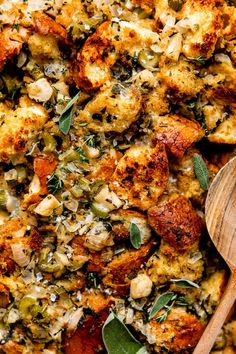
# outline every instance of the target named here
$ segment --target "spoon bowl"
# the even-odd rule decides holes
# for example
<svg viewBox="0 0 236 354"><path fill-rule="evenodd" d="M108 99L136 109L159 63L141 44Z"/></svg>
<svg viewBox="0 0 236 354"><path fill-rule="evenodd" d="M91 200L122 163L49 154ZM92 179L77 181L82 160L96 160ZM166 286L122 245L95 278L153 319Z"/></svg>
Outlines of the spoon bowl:
<svg viewBox="0 0 236 354"><path fill-rule="evenodd" d="M208 354L210 351L220 330L224 323L226 318L236 299L236 157L228 162L218 173L214 179L209 189L206 201L205 210L207 228L210 236L215 246L228 265L231 271L231 275L227 287L218 307L211 319L194 351L194 354Z"/></svg>

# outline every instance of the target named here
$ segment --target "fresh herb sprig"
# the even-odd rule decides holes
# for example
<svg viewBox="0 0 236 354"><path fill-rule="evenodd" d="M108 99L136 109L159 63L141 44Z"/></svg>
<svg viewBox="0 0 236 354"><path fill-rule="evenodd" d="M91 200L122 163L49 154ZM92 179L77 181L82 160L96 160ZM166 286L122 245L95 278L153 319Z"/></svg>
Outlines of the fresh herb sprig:
<svg viewBox="0 0 236 354"><path fill-rule="evenodd" d="M50 175L47 180L47 186L48 192L54 194L56 193L63 188L64 184L62 180L54 173Z"/></svg>

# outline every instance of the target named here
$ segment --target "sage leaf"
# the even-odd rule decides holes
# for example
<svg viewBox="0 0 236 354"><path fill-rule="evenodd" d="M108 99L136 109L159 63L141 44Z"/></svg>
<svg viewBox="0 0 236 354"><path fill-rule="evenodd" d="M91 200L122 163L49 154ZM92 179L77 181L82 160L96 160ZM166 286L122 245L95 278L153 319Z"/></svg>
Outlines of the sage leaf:
<svg viewBox="0 0 236 354"><path fill-rule="evenodd" d="M148 354L145 347L143 347L141 343L137 341L129 331L127 327L120 321L114 313L111 313L108 317L106 321L103 326L102 333L103 341L106 348L108 354Z"/></svg>
<svg viewBox="0 0 236 354"><path fill-rule="evenodd" d="M154 303L149 316L149 319L152 319L156 314L157 313L172 300L174 296L175 296L173 292L167 292L163 294L162 294L155 299Z"/></svg>
<svg viewBox="0 0 236 354"><path fill-rule="evenodd" d="M69 131L71 126L72 116L72 109L71 109L62 115L61 116L59 120L59 127L60 131L66 135L67 135Z"/></svg>
<svg viewBox="0 0 236 354"><path fill-rule="evenodd" d="M132 223L130 225L130 240L132 245L135 249L139 249L141 246L142 239L141 238L141 234L140 230L136 224Z"/></svg>
<svg viewBox="0 0 236 354"><path fill-rule="evenodd" d="M178 287L185 288L199 288L199 285L189 280L185 279L171 279L171 281L175 283Z"/></svg>
<svg viewBox="0 0 236 354"><path fill-rule="evenodd" d="M72 116L72 112L73 106L78 99L80 94L80 92L78 92L68 103L62 112L60 117L59 120L59 128L62 133L66 135L67 135L69 131L71 126Z"/></svg>
<svg viewBox="0 0 236 354"><path fill-rule="evenodd" d="M78 99L80 94L80 90L68 103L61 113L61 115L64 115L67 111L71 109Z"/></svg>
<svg viewBox="0 0 236 354"><path fill-rule="evenodd" d="M195 175L199 182L201 187L205 190L208 190L209 184L209 175L207 167L203 159L199 154L195 153L192 160L193 162L194 169Z"/></svg>

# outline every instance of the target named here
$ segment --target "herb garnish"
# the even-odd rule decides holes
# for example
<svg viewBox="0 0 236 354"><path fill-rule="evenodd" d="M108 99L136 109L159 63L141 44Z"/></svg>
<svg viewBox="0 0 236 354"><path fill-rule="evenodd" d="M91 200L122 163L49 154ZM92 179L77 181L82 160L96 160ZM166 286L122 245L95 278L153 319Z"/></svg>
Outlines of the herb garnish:
<svg viewBox="0 0 236 354"><path fill-rule="evenodd" d="M203 65L205 65L207 59L203 56L200 56L196 58L196 62L197 61Z"/></svg>
<svg viewBox="0 0 236 354"><path fill-rule="evenodd" d="M76 148L76 152L80 153L79 154L80 160L82 162L89 162L89 160L85 155L84 151L81 147L77 147L79 148Z"/></svg>
<svg viewBox="0 0 236 354"><path fill-rule="evenodd" d="M139 342L135 339L128 329L118 318L114 313L111 313L104 324L102 331L102 335L105 346L108 354L115 354L119 353L125 354L129 353L130 354L147 354L146 348Z"/></svg>
<svg viewBox="0 0 236 354"><path fill-rule="evenodd" d="M162 294L155 299L154 303L149 316L149 319L152 319L159 311L167 306L169 302L170 302L176 299L176 295L172 292L167 292L163 294Z"/></svg>
<svg viewBox="0 0 236 354"><path fill-rule="evenodd" d="M185 279L171 279L171 281L175 283L176 286L183 288L199 288L199 285L189 280Z"/></svg>
<svg viewBox="0 0 236 354"><path fill-rule="evenodd" d="M62 133L66 135L67 135L69 131L71 126L72 116L72 110L74 105L78 99L80 94L80 92L78 92L68 103L62 112L60 117L59 120L59 128Z"/></svg>
<svg viewBox="0 0 236 354"><path fill-rule="evenodd" d="M130 240L132 245L135 249L139 249L141 246L142 239L141 238L141 234L140 230L136 224L132 223L130 225L130 231L129 229L130 235Z"/></svg>
<svg viewBox="0 0 236 354"><path fill-rule="evenodd" d="M193 162L194 169L195 175L199 182L202 189L207 190L208 190L209 184L209 175L208 170L206 164L203 159L199 154L195 153L192 160Z"/></svg>
<svg viewBox="0 0 236 354"><path fill-rule="evenodd" d="M59 190L63 188L64 184L62 180L54 173L50 175L47 180L47 188L49 192L54 194L58 192Z"/></svg>

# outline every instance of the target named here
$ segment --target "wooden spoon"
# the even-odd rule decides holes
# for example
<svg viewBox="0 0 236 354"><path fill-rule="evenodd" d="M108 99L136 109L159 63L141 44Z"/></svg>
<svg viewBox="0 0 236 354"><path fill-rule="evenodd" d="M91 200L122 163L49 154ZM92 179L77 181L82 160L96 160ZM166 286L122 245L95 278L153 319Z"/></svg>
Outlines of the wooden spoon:
<svg viewBox="0 0 236 354"><path fill-rule="evenodd" d="M218 307L211 319L194 351L194 354L208 354L213 346L217 336L224 323L226 318L236 299L236 156L226 164L219 172L216 176L211 185L208 192L205 209L207 229L212 240L217 249L228 265L231 271L231 275L227 287Z"/></svg>

